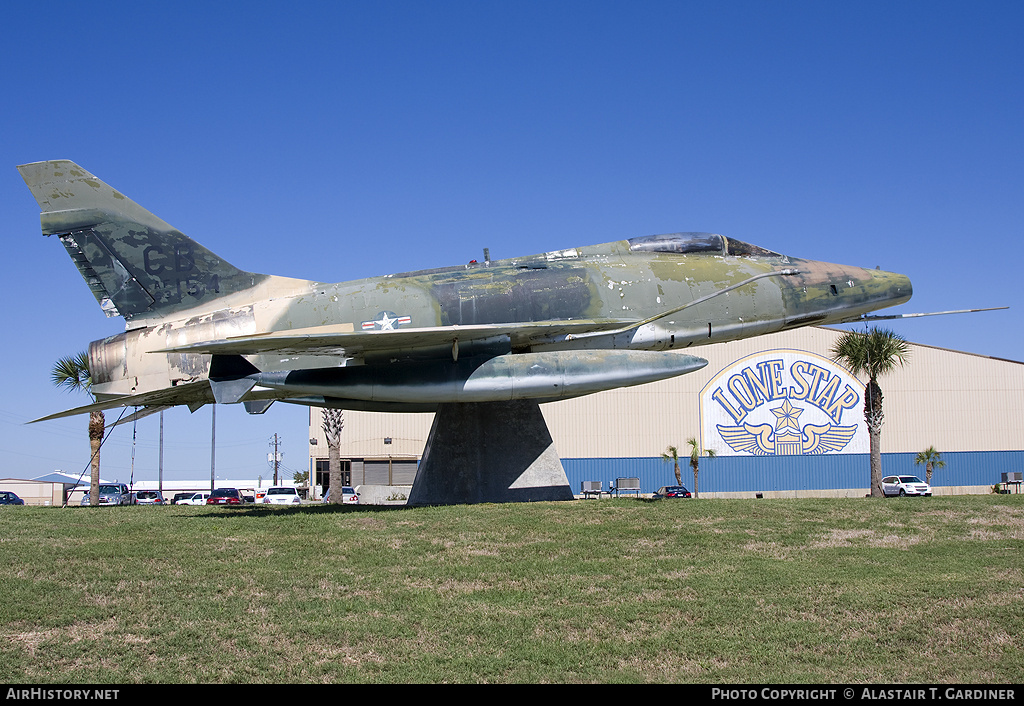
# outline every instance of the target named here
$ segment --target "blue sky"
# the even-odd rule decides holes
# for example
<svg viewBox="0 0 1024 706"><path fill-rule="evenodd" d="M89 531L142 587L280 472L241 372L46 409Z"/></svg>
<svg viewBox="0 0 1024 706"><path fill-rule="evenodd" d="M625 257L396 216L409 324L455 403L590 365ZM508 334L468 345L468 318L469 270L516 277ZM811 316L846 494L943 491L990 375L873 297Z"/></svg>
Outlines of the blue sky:
<svg viewBox="0 0 1024 706"><path fill-rule="evenodd" d="M1017 360L1023 359L1018 284L1024 253L1024 50L1019 40L1024 12L1020 2L563 2L434 0L417 2L17 3L5 8L0 26L0 200L7 260L1 368L7 373L0 409L0 477L81 472L88 460L84 417L25 426L25 421L89 401L54 389L47 376L54 360L124 328L122 319L106 319L57 240L40 236L37 207L14 166L47 159L71 159L234 264L251 271L330 281L466 262L488 249L494 259L675 230L718 232L796 256L897 271L911 276L916 294L899 313L1010 305L1009 311L893 323L910 341ZM289 469L306 470L307 410L278 403L263 417L248 417L238 406L218 409L216 475L228 478L267 476L268 443L278 433ZM176 409L165 416L165 479L209 477L210 409ZM115 431L103 453L104 477L126 480L132 471L132 427ZM156 478L157 421L150 417L136 428L135 478Z"/></svg>

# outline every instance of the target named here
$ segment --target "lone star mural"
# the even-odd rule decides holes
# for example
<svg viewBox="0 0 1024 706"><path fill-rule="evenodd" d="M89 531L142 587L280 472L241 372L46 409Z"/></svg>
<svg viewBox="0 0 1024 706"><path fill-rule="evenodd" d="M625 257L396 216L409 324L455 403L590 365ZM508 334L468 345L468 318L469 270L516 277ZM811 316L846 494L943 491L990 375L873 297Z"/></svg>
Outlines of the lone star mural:
<svg viewBox="0 0 1024 706"><path fill-rule="evenodd" d="M863 385L844 370L828 360L809 352L790 350L776 350L745 358L725 368L707 384L701 394L701 416L704 447L715 449L719 455L810 455L832 453L866 453L868 444L867 432L860 414Z"/></svg>

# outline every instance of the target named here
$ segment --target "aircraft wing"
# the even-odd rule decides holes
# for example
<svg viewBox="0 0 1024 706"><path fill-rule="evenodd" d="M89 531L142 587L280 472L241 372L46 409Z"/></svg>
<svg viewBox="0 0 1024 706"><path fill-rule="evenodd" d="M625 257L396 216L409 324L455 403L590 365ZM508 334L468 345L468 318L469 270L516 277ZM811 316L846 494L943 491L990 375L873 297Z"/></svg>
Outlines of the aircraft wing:
<svg viewBox="0 0 1024 706"><path fill-rule="evenodd" d="M351 332L339 332L325 328L321 333L316 328L304 329L298 332L291 330L258 335L243 336L181 345L155 351L159 353L191 353L225 355L291 354L357 356L369 352L399 351L440 347L480 340L508 338L514 346L523 346L576 333L609 331L621 328L626 323L622 320L574 320L560 321L459 326L460 325Z"/></svg>

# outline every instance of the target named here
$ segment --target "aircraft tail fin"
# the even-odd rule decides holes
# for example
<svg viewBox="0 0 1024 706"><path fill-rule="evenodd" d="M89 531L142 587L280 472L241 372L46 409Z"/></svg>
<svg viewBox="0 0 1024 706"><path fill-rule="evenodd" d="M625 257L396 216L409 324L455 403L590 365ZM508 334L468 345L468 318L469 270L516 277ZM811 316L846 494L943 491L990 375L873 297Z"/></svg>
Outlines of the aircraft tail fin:
<svg viewBox="0 0 1024 706"><path fill-rule="evenodd" d="M161 315L198 306L230 293L251 288L266 276L239 270L71 161L59 160L20 165L18 169L41 208L41 225L44 234L58 236L106 314L130 320L137 315Z"/></svg>

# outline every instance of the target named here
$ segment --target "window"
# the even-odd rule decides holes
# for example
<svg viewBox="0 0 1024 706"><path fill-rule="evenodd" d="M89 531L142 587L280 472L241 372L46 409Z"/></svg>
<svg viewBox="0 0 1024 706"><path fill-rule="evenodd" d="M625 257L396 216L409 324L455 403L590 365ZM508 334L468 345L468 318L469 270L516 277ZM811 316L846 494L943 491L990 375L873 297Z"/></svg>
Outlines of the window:
<svg viewBox="0 0 1024 706"><path fill-rule="evenodd" d="M688 253L715 252L721 253L724 249L724 238L718 234L696 233L676 233L638 237L628 240L630 249L634 252L658 252L684 254Z"/></svg>
<svg viewBox="0 0 1024 706"><path fill-rule="evenodd" d="M323 487L325 491L330 486L329 471L329 461L326 459L317 459L315 471L316 475L315 484ZM341 476L343 484L347 484L351 482L351 460L347 459L342 459L341 464Z"/></svg>
<svg viewBox="0 0 1024 706"><path fill-rule="evenodd" d="M697 253L713 253L740 256L783 257L778 253L749 243L715 234L696 232L678 233L644 236L628 240L630 250L634 252L650 252L684 254Z"/></svg>

